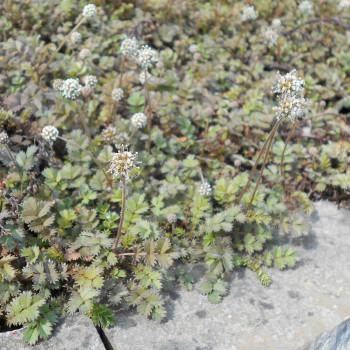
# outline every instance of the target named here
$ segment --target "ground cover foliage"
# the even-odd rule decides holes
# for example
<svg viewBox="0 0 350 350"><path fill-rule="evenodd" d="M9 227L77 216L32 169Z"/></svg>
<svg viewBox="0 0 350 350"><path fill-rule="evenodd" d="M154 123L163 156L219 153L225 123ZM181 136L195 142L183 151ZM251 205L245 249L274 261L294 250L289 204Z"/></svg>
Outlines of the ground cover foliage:
<svg viewBox="0 0 350 350"><path fill-rule="evenodd" d="M265 267L285 268L294 266L299 257L296 251L279 243L275 230L294 238L308 233L307 217L312 211L312 199L328 198L342 205L349 204L350 174L349 168L350 54L350 2L327 0L309 2L269 1L96 1L97 12L84 1L11 0L0 4L0 121L1 125L0 174L0 313L2 330L27 325L24 341L32 344L49 336L59 316L80 311L88 314L96 324L106 327L114 322L114 310L136 307L141 314L158 321L167 316L161 291L179 283L190 291L195 281L183 264L205 261L210 270L199 290L213 303L218 303L227 293L227 278L239 265L252 269L264 285L272 283ZM279 97L275 90L278 79L294 69L305 83L303 94L309 101L306 114L292 122L288 117L281 119L274 139L270 138L276 119ZM271 150L260 160L249 184L249 175L261 151L270 139ZM125 38L135 38L136 49L121 44ZM77 24L76 34L67 36ZM51 61L52 54L64 42Z"/></svg>

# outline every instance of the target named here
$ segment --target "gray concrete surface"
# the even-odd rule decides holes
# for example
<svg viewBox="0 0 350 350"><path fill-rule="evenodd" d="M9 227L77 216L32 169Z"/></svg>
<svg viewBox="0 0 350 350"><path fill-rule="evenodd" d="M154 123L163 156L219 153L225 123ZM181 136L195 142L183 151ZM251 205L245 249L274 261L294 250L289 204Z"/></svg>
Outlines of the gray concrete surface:
<svg viewBox="0 0 350 350"><path fill-rule="evenodd" d="M23 342L22 337L25 330L23 329L12 332L0 333L0 349L3 350L106 350L91 320L86 315L77 314L61 319L59 323L55 328L52 336L48 339L39 343L35 346L31 346Z"/></svg>
<svg viewBox="0 0 350 350"><path fill-rule="evenodd" d="M296 247L302 258L293 269L280 271L275 268L268 270L274 282L268 287L262 286L253 272L247 269L236 269L232 274L229 293L220 304L214 305L209 303L206 297L199 294L199 282L194 290L190 292L180 289L171 292L167 299L166 305L168 316L161 324L151 321L130 311L117 314L117 322L115 326L107 330L117 350L261 350L288 350L305 349L323 333L333 329L350 316L350 211L338 210L335 205L328 202L317 202L311 220L311 230L309 235L293 240L287 244ZM338 350L334 341L325 339L318 344L317 350ZM198 276L203 274L204 265L196 265L192 272ZM339 350L350 349L350 345L346 347Z"/></svg>

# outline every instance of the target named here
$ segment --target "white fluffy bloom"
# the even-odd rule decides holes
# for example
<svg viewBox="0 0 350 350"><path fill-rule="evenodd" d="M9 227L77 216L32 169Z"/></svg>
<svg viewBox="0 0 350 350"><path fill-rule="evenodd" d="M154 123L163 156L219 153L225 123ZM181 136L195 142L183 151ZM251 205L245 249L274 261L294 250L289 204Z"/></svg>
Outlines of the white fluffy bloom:
<svg viewBox="0 0 350 350"><path fill-rule="evenodd" d="M144 113L140 112L142 113L136 113L132 116L131 121L132 126L136 128L142 128L146 126L147 122L147 117Z"/></svg>
<svg viewBox="0 0 350 350"><path fill-rule="evenodd" d="M122 88L116 88L112 90L111 96L114 101L119 102L123 99L124 95L124 92Z"/></svg>
<svg viewBox="0 0 350 350"><path fill-rule="evenodd" d="M313 8L313 6L311 2L307 0L303 0L299 5L298 8L300 12L307 14L311 12Z"/></svg>
<svg viewBox="0 0 350 350"><path fill-rule="evenodd" d="M210 185L209 183L204 181L205 182L202 182L198 189L198 191L201 197L202 196L208 196L210 195L212 190Z"/></svg>
<svg viewBox="0 0 350 350"><path fill-rule="evenodd" d="M138 61L139 65L143 68L149 68L152 64L157 63L158 59L157 58L157 54L155 50L150 47L146 45L143 45L141 49L138 51L137 56Z"/></svg>
<svg viewBox="0 0 350 350"><path fill-rule="evenodd" d="M93 88L97 85L98 81L96 77L93 75L88 75L83 78L83 81L85 85L90 87Z"/></svg>
<svg viewBox="0 0 350 350"><path fill-rule="evenodd" d="M276 86L274 92L278 94L294 96L298 95L298 94L304 90L304 87L305 81L301 79L296 76L297 72L296 70L292 70L292 71L288 73L284 76L281 76L279 72L279 78Z"/></svg>
<svg viewBox="0 0 350 350"><path fill-rule="evenodd" d="M82 87L79 83L78 79L68 79L64 81L60 90L61 91L63 96L68 99L74 99L80 95L82 91Z"/></svg>
<svg viewBox="0 0 350 350"><path fill-rule="evenodd" d="M137 152L133 153L126 148L126 150L122 144L122 150L119 150L118 153L113 153L113 157L108 172L112 173L113 178L120 177L124 178L126 181L130 181L130 178L129 174L132 173L135 168L138 168L137 164L141 162L136 161L138 153Z"/></svg>
<svg viewBox="0 0 350 350"><path fill-rule="evenodd" d="M117 134L117 130L114 126L110 125L102 131L102 136L108 143L112 143L116 141Z"/></svg>
<svg viewBox="0 0 350 350"><path fill-rule="evenodd" d="M268 46L275 46L277 42L279 36L277 32L274 28L270 27L272 28L265 28L263 31L263 37L264 43Z"/></svg>
<svg viewBox="0 0 350 350"><path fill-rule="evenodd" d="M59 91L61 91L64 81L61 79L55 79L53 82L53 89Z"/></svg>
<svg viewBox="0 0 350 350"><path fill-rule="evenodd" d="M276 112L276 117L278 120L285 117L289 118L292 123L294 123L295 119L302 120L305 115L307 111L308 101L303 98L299 98L295 96L289 96L287 95L280 99L278 107L275 108Z"/></svg>
<svg viewBox="0 0 350 350"><path fill-rule="evenodd" d="M51 143L55 142L59 134L59 133L56 127L52 126L45 126L42 130L41 135L44 140L50 143Z"/></svg>
<svg viewBox="0 0 350 350"><path fill-rule="evenodd" d="M244 6L242 12L241 18L243 22L250 20L252 20L256 19L258 12L256 12L254 6Z"/></svg>
<svg viewBox="0 0 350 350"><path fill-rule="evenodd" d="M89 4L85 6L84 7L82 13L83 17L88 18L92 18L96 15L97 11L97 9L95 5L93 4Z"/></svg>
<svg viewBox="0 0 350 350"><path fill-rule="evenodd" d="M73 32L70 37L71 42L74 44L76 44L81 41L82 37L81 33L77 32Z"/></svg>
<svg viewBox="0 0 350 350"><path fill-rule="evenodd" d="M84 60L91 57L91 51L88 49L85 48L81 50L79 54L79 57L83 60Z"/></svg>
<svg viewBox="0 0 350 350"><path fill-rule="evenodd" d="M339 10L343 10L349 8L350 6L350 0L340 0L339 4L338 5Z"/></svg>
<svg viewBox="0 0 350 350"><path fill-rule="evenodd" d="M0 144L5 145L7 145L9 142L9 138L6 132L4 131L0 133Z"/></svg>
<svg viewBox="0 0 350 350"><path fill-rule="evenodd" d="M276 29L280 29L281 25L281 20L277 18L276 18L272 20L272 27Z"/></svg>
<svg viewBox="0 0 350 350"><path fill-rule="evenodd" d="M125 38L122 42L120 48L120 50L121 54L125 56L128 55L136 56L137 55L138 47L137 40L134 38Z"/></svg>
<svg viewBox="0 0 350 350"><path fill-rule="evenodd" d="M170 213L169 215L168 213L167 220L169 224L175 224L177 221L177 215L173 213Z"/></svg>
<svg viewBox="0 0 350 350"><path fill-rule="evenodd" d="M195 44L193 44L189 46L189 52L193 54L199 51L199 47Z"/></svg>
<svg viewBox="0 0 350 350"><path fill-rule="evenodd" d="M142 71L139 76L140 83L143 85L145 83L146 79L147 76L147 82L149 83L152 76L149 72Z"/></svg>

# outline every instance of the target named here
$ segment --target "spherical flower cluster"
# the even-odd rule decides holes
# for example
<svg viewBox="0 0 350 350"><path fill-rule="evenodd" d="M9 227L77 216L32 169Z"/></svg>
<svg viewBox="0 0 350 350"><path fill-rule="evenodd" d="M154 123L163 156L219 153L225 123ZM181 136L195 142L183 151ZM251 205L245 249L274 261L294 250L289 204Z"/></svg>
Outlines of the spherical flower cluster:
<svg viewBox="0 0 350 350"><path fill-rule="evenodd" d="M82 38L82 37L81 33L77 32L73 32L70 37L71 42L74 44L76 44L80 42Z"/></svg>
<svg viewBox="0 0 350 350"><path fill-rule="evenodd" d="M88 18L92 18L96 15L97 11L97 9L95 5L93 4L89 4L85 6L84 7L82 13L83 17Z"/></svg>
<svg viewBox="0 0 350 350"><path fill-rule="evenodd" d="M137 57L139 65L143 68L149 68L150 66L158 61L156 51L150 47L146 45L143 45L141 49L138 52Z"/></svg>
<svg viewBox="0 0 350 350"><path fill-rule="evenodd" d="M282 76L278 73L279 74L279 78L276 86L274 92L278 94L284 95L288 95L292 96L297 95L303 91L305 82L301 79L296 76L297 72L296 70L292 70L292 71L288 73L284 76Z"/></svg>
<svg viewBox="0 0 350 350"><path fill-rule="evenodd" d="M172 213L170 214L168 214L167 219L168 223L171 224L175 224L177 222L177 218L176 214Z"/></svg>
<svg viewBox="0 0 350 350"><path fill-rule="evenodd" d="M244 6L244 9L243 7L241 18L243 22L250 20L252 20L256 19L258 12L256 12L254 6Z"/></svg>
<svg viewBox="0 0 350 350"><path fill-rule="evenodd" d="M135 128L142 128L146 126L147 122L147 117L144 113L140 112L142 113L136 113L132 116L131 121L132 126Z"/></svg>
<svg viewBox="0 0 350 350"><path fill-rule="evenodd" d="M198 191L201 197L202 196L208 196L210 195L212 190L210 185L209 183L204 181L205 182L202 182L198 189Z"/></svg>
<svg viewBox="0 0 350 350"><path fill-rule="evenodd" d="M124 95L124 92L122 88L116 88L112 90L111 96L114 101L119 102L123 99Z"/></svg>
<svg viewBox="0 0 350 350"><path fill-rule="evenodd" d="M42 130L41 135L44 140L50 143L51 143L55 142L59 134L59 133L56 127L52 126L45 126Z"/></svg>
<svg viewBox="0 0 350 350"><path fill-rule="evenodd" d="M143 71L142 71L139 76L140 83L143 85L145 83L146 79L147 76L147 83L149 83L152 76L149 72Z"/></svg>
<svg viewBox="0 0 350 350"><path fill-rule="evenodd" d="M82 87L79 83L78 79L68 79L64 81L60 90L65 98L73 100L80 95L82 91Z"/></svg>
<svg viewBox="0 0 350 350"><path fill-rule="evenodd" d="M53 89L59 91L61 91L64 81L61 79L55 79L53 82Z"/></svg>
<svg viewBox="0 0 350 350"><path fill-rule="evenodd" d="M279 103L278 107L274 108L276 109L276 117L278 120L285 117L288 117L292 123L294 123L296 118L301 121L305 115L307 111L308 101L303 98L304 97L290 96L286 96L280 100Z"/></svg>
<svg viewBox="0 0 350 350"><path fill-rule="evenodd" d="M137 55L138 47L137 40L134 38L125 38L122 42L120 48L120 50L121 54L125 56L128 55L136 56Z"/></svg>
<svg viewBox="0 0 350 350"><path fill-rule="evenodd" d="M189 46L189 52L193 54L199 51L199 47L195 44L193 44Z"/></svg>
<svg viewBox="0 0 350 350"><path fill-rule="evenodd" d="M126 148L126 150L122 144L122 150L119 150L118 153L114 153L108 172L112 173L113 178L120 177L126 181L130 181L130 177L129 174L131 174L135 168L138 168L137 164L140 163L136 161L138 153L133 153Z"/></svg>
<svg viewBox="0 0 350 350"><path fill-rule="evenodd" d="M97 85L98 81L96 77L93 75L88 75L83 78L83 81L86 86L91 86L89 87L93 88Z"/></svg>
<svg viewBox="0 0 350 350"><path fill-rule="evenodd" d="M311 12L313 8L313 7L312 3L308 0L304 0L299 4L298 8L300 12L307 14Z"/></svg>
<svg viewBox="0 0 350 350"><path fill-rule="evenodd" d="M273 46L275 46L277 42L279 36L277 32L274 28L270 27L271 28L265 28L263 31L263 39L265 44L270 47Z"/></svg>
<svg viewBox="0 0 350 350"><path fill-rule="evenodd" d="M114 143L116 140L117 134L117 130L114 126L110 125L102 131L102 136L106 141L106 142L110 143Z"/></svg>
<svg viewBox="0 0 350 350"><path fill-rule="evenodd" d="M5 145L7 145L9 142L9 138L6 132L4 131L0 133L0 144Z"/></svg>
<svg viewBox="0 0 350 350"><path fill-rule="evenodd" d="M93 92L93 88L90 86L86 85L82 87L82 94L85 98L86 97L90 96Z"/></svg>
<svg viewBox="0 0 350 350"><path fill-rule="evenodd" d="M349 8L350 6L350 0L340 0L339 4L338 5L339 10L343 10Z"/></svg>
<svg viewBox="0 0 350 350"><path fill-rule="evenodd" d="M79 57L83 60L87 59L91 57L91 51L88 49L85 48L81 50L79 54Z"/></svg>
<svg viewBox="0 0 350 350"><path fill-rule="evenodd" d="M277 18L276 18L274 19L273 19L271 24L273 28L278 29L280 29L281 25L281 20Z"/></svg>

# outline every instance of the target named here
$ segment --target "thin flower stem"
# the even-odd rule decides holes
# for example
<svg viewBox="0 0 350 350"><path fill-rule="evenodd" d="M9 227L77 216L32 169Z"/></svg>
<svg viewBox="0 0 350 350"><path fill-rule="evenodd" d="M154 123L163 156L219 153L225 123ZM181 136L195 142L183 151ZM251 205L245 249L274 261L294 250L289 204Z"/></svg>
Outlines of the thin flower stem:
<svg viewBox="0 0 350 350"><path fill-rule="evenodd" d="M293 126L289 133L283 150L281 158L280 168L282 179L282 184L284 196L285 199L286 197L286 191L284 183L285 178L284 178L285 176L283 168L283 165L286 148L289 142L291 137L295 130L296 126L296 121L293 125Z"/></svg>
<svg viewBox="0 0 350 350"><path fill-rule="evenodd" d="M83 109L79 109L79 115L81 119L85 132L87 135L89 139L89 144L90 142L91 147L96 158L98 157L96 150L94 146L92 138L88 129L88 127L86 123L85 118L83 114Z"/></svg>
<svg viewBox="0 0 350 350"><path fill-rule="evenodd" d="M116 253L121 234L124 218L125 209L126 199L126 180L124 175L122 178L122 185L123 189L122 202L121 214L120 219L116 241L113 251L113 253Z"/></svg>
<svg viewBox="0 0 350 350"><path fill-rule="evenodd" d="M204 154L204 150L206 143L207 131L208 133L209 120L206 121L206 122L204 134L203 141L202 149L200 155L200 163L202 162L202 158Z"/></svg>
<svg viewBox="0 0 350 350"><path fill-rule="evenodd" d="M80 145L73 141L65 138L61 136L58 136L58 138L68 143L70 143L77 147L81 150L89 154L89 155L94 161L98 167L103 173L105 176L108 183L109 184L111 183L111 179L110 178L103 167L101 165L97 158L88 150L80 146Z"/></svg>
<svg viewBox="0 0 350 350"><path fill-rule="evenodd" d="M269 142L264 159L263 163L258 180L255 187L253 194L249 203L245 210L245 214L247 213L254 199L256 192L261 180L266 164L270 149L275 135L277 130L277 128L274 128L273 132L271 135ZM279 122L275 124L278 125L279 123ZM282 120L281 118L280 121Z"/></svg>
<svg viewBox="0 0 350 350"><path fill-rule="evenodd" d="M282 119L280 119L275 125L271 132L270 133L263 146L259 153L258 158L257 158L253 167L251 171L247 182L241 194L236 202L237 206L239 204L243 196L247 190L253 176L254 172L255 172L259 161L262 155L274 132L277 128Z"/></svg>
<svg viewBox="0 0 350 350"><path fill-rule="evenodd" d="M82 18L78 23L72 30L63 40L60 45L53 54L43 69L40 73L38 79L40 82L40 79L44 74L49 66L52 62L54 58L61 49L63 46L67 41L73 32L75 32L84 22L86 18L84 17L82 17Z"/></svg>
<svg viewBox="0 0 350 350"><path fill-rule="evenodd" d="M11 152L9 147L7 146L9 145L5 145L5 147L12 161L16 167L18 172L21 172L19 167Z"/></svg>

